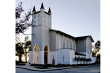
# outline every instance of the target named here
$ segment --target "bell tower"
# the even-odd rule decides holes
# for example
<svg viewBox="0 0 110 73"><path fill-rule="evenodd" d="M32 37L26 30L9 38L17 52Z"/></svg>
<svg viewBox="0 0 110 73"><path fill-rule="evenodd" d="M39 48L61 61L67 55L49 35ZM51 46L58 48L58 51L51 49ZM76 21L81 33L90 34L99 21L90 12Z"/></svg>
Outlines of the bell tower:
<svg viewBox="0 0 110 73"><path fill-rule="evenodd" d="M38 45L39 49L39 64L44 64L44 49L47 44L49 51L50 49L50 33L49 29L51 29L51 22L52 24L51 19L52 15L50 7L49 8L48 12L44 11L45 9L43 4L42 2L40 9L40 11L36 11L35 6L33 7L32 16L32 26L33 24L32 31L32 35L33 33L32 37L32 41L31 46L32 44L31 49L31 64L33 64L34 60L33 62L34 58L33 55L34 57L34 49L35 45Z"/></svg>

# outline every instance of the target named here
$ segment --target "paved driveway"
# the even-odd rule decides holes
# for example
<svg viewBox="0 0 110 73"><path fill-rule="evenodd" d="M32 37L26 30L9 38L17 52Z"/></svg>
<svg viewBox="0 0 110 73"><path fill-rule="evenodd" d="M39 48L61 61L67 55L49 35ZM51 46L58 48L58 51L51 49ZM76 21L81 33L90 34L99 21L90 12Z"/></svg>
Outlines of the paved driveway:
<svg viewBox="0 0 110 73"><path fill-rule="evenodd" d="M32 71L24 69L16 68L16 73L99 73L100 69L100 65L93 65L91 66L86 66L78 68L64 69L60 70L48 71Z"/></svg>

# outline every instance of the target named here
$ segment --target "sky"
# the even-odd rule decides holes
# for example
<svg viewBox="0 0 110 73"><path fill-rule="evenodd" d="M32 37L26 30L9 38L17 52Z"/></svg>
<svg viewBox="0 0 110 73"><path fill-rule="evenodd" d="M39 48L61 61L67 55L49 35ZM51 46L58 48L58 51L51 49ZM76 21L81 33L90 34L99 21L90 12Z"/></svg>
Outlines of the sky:
<svg viewBox="0 0 110 73"><path fill-rule="evenodd" d="M52 29L60 30L61 31L71 35L75 37L90 35L91 35L94 40L93 46L94 44L97 40L100 40L100 0L16 0L16 7L18 3L21 2L23 3L23 8L26 10L30 9L32 10L35 5L36 11L39 11L41 6L42 1L43 2L45 10L46 11L48 12L49 7L51 8L52 16ZM24 42L24 36L21 34L19 35L20 41ZM30 28L24 33L31 33L31 29ZM31 39L31 38L32 37L28 38Z"/></svg>

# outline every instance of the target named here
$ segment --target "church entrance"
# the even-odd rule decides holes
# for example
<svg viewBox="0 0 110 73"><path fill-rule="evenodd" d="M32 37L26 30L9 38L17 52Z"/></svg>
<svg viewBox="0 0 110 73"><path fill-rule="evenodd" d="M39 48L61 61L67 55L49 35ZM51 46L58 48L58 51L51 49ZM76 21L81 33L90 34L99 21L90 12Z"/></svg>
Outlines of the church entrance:
<svg viewBox="0 0 110 73"><path fill-rule="evenodd" d="M39 49L38 45L35 45L34 50L34 64L38 64L39 62Z"/></svg>
<svg viewBox="0 0 110 73"><path fill-rule="evenodd" d="M46 45L44 49L44 64L48 64L48 57L49 51L48 50L48 46Z"/></svg>

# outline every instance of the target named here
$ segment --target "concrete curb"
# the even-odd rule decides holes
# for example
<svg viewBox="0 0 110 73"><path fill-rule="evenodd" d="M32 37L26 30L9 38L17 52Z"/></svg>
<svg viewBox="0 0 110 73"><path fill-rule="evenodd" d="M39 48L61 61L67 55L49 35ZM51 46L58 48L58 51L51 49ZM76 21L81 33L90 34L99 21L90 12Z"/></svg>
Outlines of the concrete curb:
<svg viewBox="0 0 110 73"><path fill-rule="evenodd" d="M59 70L63 70L61 69L55 69L45 70L41 69L43 70L36 70L27 68L19 67L15 67L18 68L25 69L33 71L50 71Z"/></svg>
<svg viewBox="0 0 110 73"><path fill-rule="evenodd" d="M71 66L69 67L65 67L54 69L54 67L49 69L45 70L44 69L40 70L33 69L21 67L15 67L18 68L25 69L33 71L43 71L41 72L46 71L50 71L59 70L66 69L77 68L86 67L88 66ZM91 66L93 66L92 64Z"/></svg>

